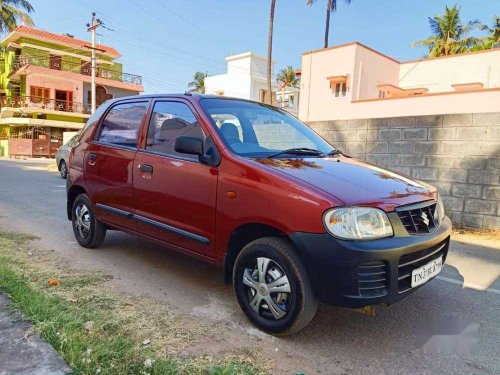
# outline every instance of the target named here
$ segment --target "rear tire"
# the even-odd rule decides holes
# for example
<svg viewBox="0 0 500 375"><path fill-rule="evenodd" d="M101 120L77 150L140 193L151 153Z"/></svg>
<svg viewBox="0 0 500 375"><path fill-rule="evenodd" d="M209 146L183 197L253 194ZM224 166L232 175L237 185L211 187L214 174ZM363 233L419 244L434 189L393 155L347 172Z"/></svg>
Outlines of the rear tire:
<svg viewBox="0 0 500 375"><path fill-rule="evenodd" d="M96 248L100 246L105 239L106 231L105 225L100 222L96 216L89 198L86 194L79 194L73 202L72 211L72 224L75 237L78 243L82 246L88 248Z"/></svg>
<svg viewBox="0 0 500 375"><path fill-rule="evenodd" d="M63 159L60 163L59 167L60 173L61 178L66 179L67 177L67 172L68 174L66 162Z"/></svg>
<svg viewBox="0 0 500 375"><path fill-rule="evenodd" d="M252 242L245 246L236 259L233 271L233 283L236 295L240 306L251 322L260 329L274 335L283 336L294 334L304 328L315 316L318 304L312 289L306 270L297 254L293 244L287 239L276 237L266 237Z"/></svg>

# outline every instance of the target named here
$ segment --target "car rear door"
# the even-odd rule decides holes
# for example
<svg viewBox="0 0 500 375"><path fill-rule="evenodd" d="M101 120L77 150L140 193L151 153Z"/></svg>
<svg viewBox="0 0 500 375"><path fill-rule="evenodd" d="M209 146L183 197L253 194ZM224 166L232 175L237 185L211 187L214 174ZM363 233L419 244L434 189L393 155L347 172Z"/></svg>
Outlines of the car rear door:
<svg viewBox="0 0 500 375"><path fill-rule="evenodd" d="M84 166L85 170L84 177L85 184L90 193L91 197L99 218L113 225L129 229L136 228L132 219L133 209L133 166L140 130L145 119L149 101L145 100L120 101L111 106L104 116L102 121L93 139L89 144L85 152Z"/></svg>
<svg viewBox="0 0 500 375"><path fill-rule="evenodd" d="M181 99L156 100L153 106L143 147L138 150L135 159L133 172L135 218L140 232L180 248L209 258L214 258L214 245L217 173L217 168L199 163L197 156L177 153L174 149L176 137L183 135L205 139L205 135L194 111L189 102Z"/></svg>

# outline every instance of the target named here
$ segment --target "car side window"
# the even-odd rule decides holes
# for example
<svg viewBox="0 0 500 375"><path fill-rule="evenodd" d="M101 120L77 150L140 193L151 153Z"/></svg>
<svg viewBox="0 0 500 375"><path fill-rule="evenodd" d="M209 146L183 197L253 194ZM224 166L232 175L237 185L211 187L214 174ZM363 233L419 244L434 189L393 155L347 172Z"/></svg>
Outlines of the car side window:
<svg viewBox="0 0 500 375"><path fill-rule="evenodd" d="M77 135L73 136L66 144L66 146L71 147L73 146L79 135L78 133Z"/></svg>
<svg viewBox="0 0 500 375"><path fill-rule="evenodd" d="M146 148L148 151L152 151L167 155L178 157L186 159L198 160L197 156L178 153L175 150L175 144L177 137L182 136L196 137L205 140L205 136L199 123L188 105L182 102L166 101L161 101L155 103L149 124Z"/></svg>
<svg viewBox="0 0 500 375"><path fill-rule="evenodd" d="M125 103L114 105L106 115L102 122L98 138L99 142L128 147L136 147L138 137L143 119L147 110L148 102L141 102Z"/></svg>

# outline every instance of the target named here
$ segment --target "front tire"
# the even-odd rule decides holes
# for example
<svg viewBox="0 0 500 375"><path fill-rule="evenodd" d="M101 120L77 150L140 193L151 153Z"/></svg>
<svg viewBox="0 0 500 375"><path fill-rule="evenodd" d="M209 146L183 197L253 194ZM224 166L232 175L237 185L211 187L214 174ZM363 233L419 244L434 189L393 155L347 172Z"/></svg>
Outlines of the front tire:
<svg viewBox="0 0 500 375"><path fill-rule="evenodd" d="M233 271L233 283L236 295L240 306L251 322L260 329L269 333L280 336L291 335L304 328L315 316L318 304L313 292L306 270L296 252L292 243L286 239L275 237L268 237L253 241L244 247L237 257Z"/></svg>
<svg viewBox="0 0 500 375"><path fill-rule="evenodd" d="M62 160L59 167L60 173L61 178L65 179L67 178L67 174L68 172L66 162L63 160Z"/></svg>
<svg viewBox="0 0 500 375"><path fill-rule="evenodd" d="M90 200L86 194L79 194L73 202L72 211L72 223L74 234L78 243L82 246L88 248L96 248L100 246L104 240L106 233L106 227L97 219Z"/></svg>

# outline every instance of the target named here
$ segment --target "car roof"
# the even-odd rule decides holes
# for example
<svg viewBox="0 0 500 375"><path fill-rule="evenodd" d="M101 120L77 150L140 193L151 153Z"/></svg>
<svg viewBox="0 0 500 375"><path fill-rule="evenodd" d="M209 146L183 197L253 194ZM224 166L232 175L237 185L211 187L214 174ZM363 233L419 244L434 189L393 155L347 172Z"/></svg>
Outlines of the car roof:
<svg viewBox="0 0 500 375"><path fill-rule="evenodd" d="M263 104L259 102L241 98L232 97L216 95L188 93L173 93L171 94L143 94L139 95L127 96L116 98L110 99L109 102L110 104L118 101L136 99L145 99L172 98L183 98L189 100L197 100L210 98L213 99L236 100L244 101Z"/></svg>

